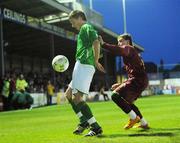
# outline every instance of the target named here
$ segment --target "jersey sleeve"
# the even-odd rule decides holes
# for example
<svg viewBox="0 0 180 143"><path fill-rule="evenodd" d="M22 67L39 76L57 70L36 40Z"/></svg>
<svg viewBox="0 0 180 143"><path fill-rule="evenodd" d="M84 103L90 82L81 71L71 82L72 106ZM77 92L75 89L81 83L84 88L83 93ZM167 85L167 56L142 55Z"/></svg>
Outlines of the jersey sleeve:
<svg viewBox="0 0 180 143"><path fill-rule="evenodd" d="M127 57L131 55L131 51L130 53L131 49L131 47L129 46L121 46L105 43L102 45L103 48L109 51L109 52L118 56L127 56Z"/></svg>
<svg viewBox="0 0 180 143"><path fill-rule="evenodd" d="M87 26L83 26L80 32L80 36L83 42L83 44L86 44L84 45L88 47L92 46L93 42L98 39L98 35L96 30L91 26L89 25L85 25Z"/></svg>
<svg viewBox="0 0 180 143"><path fill-rule="evenodd" d="M98 35L96 30L91 26L90 26L87 31L88 36L91 43L92 43L96 40L98 39Z"/></svg>

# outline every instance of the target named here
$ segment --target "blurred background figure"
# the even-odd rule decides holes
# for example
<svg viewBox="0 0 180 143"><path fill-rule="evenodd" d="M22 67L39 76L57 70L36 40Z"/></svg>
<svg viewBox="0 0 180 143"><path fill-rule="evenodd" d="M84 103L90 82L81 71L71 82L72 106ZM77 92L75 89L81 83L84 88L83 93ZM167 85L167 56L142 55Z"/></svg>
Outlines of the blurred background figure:
<svg viewBox="0 0 180 143"><path fill-rule="evenodd" d="M24 79L24 75L22 74L21 73L19 77L16 81L16 90L19 91L25 91L27 89L28 85L27 81Z"/></svg>
<svg viewBox="0 0 180 143"><path fill-rule="evenodd" d="M108 95L104 92L105 89L103 85L100 89L100 94L103 95L104 99L104 101L108 101L109 99Z"/></svg>
<svg viewBox="0 0 180 143"><path fill-rule="evenodd" d="M24 78L24 75L22 74L21 73L19 77L16 81L16 91L12 98L12 102L14 109L26 109L26 108L30 109L32 104L33 104L33 99L29 93L27 91L28 87L28 83L27 82Z"/></svg>
<svg viewBox="0 0 180 143"><path fill-rule="evenodd" d="M2 91L1 92L3 104L3 110L6 111L9 109L9 98L10 88L10 84L9 75L5 75L5 76L2 82Z"/></svg>
<svg viewBox="0 0 180 143"><path fill-rule="evenodd" d="M53 84L52 84L50 80L49 80L47 84L47 105L51 105L52 103L52 96L54 96L55 92L55 88Z"/></svg>

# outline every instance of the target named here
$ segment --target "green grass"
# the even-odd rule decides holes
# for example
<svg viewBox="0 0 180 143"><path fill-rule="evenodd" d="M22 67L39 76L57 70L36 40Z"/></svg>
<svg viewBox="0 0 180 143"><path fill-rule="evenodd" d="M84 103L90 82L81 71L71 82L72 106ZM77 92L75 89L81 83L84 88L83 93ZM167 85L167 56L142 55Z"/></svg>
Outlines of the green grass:
<svg viewBox="0 0 180 143"><path fill-rule="evenodd" d="M128 119L126 115L112 102L103 102L89 103L90 106L96 118L99 122L103 128L104 133L103 133L102 137L96 137L86 138L82 136L84 135L79 136L73 135L72 132L76 126L78 122L77 118L74 114L69 104L34 109L30 110L23 110L8 112L4 112L0 113L0 143L180 143L180 96L172 95L167 96L153 96L149 97L141 98L137 100L136 105L138 105L146 119L147 119L152 129L145 131L138 129L131 129L126 131L122 128Z"/></svg>

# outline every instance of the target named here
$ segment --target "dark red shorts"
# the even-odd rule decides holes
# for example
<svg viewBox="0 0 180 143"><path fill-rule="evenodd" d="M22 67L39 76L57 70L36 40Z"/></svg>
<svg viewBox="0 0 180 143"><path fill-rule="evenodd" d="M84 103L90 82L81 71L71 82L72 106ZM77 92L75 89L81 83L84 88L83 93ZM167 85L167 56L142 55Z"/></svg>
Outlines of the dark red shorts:
<svg viewBox="0 0 180 143"><path fill-rule="evenodd" d="M119 95L125 99L128 103L132 104L141 94L147 86L148 84L148 79L146 78L133 78L129 79L124 82L118 87L114 90L115 92L119 93Z"/></svg>

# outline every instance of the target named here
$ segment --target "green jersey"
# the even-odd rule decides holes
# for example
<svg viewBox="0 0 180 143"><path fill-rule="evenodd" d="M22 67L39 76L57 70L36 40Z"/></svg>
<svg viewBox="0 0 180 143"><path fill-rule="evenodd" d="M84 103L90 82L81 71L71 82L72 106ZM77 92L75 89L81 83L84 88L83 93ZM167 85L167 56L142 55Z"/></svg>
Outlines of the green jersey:
<svg viewBox="0 0 180 143"><path fill-rule="evenodd" d="M98 40L98 35L96 30L89 24L85 23L87 24L82 25L82 26L79 32L77 42L76 59L77 60L79 60L81 64L95 65L95 62L93 48L93 43L97 38Z"/></svg>

